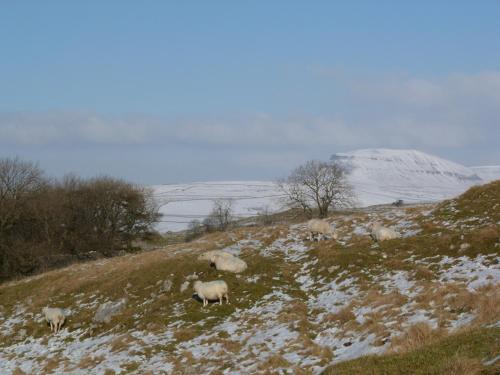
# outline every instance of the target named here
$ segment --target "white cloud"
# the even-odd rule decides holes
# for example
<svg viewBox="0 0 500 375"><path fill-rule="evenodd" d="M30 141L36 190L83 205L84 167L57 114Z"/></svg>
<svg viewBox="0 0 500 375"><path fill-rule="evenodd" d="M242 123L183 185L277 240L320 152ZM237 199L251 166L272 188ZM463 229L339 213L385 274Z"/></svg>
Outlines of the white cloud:
<svg viewBox="0 0 500 375"><path fill-rule="evenodd" d="M287 117L258 113L253 115L234 117L168 119L135 115L110 116L93 113L43 112L22 112L0 113L0 144L115 144L135 145L162 144L195 144L211 146L243 146L248 147L265 146L285 148L300 147L304 148L331 147L332 152L338 149L350 149L381 146L390 147L432 148L491 147L492 139L499 137L500 101L500 72L483 72L475 74L454 74L438 78L420 78L401 76L367 77L356 79L335 76L336 85L340 84L351 109L343 111L342 116L303 116Z"/></svg>

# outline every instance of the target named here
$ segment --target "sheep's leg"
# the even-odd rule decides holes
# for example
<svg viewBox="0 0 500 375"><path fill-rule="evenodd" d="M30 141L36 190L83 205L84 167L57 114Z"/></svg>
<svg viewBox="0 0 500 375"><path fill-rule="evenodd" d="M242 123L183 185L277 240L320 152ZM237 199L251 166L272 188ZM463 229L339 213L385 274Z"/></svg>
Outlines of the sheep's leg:
<svg viewBox="0 0 500 375"><path fill-rule="evenodd" d="M223 303L223 294L221 294L220 296L219 294L219 300L221 306Z"/></svg>
<svg viewBox="0 0 500 375"><path fill-rule="evenodd" d="M230 304L228 293L227 292L225 296L227 303L228 304Z"/></svg>
<svg viewBox="0 0 500 375"><path fill-rule="evenodd" d="M52 321L49 321L51 332L55 331L53 329L53 325Z"/></svg>

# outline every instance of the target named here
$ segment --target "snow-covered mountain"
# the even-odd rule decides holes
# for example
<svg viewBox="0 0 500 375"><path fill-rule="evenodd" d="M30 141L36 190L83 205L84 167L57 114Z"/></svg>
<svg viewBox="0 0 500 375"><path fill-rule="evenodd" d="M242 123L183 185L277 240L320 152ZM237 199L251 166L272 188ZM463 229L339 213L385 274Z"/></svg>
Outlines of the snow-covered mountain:
<svg viewBox="0 0 500 375"><path fill-rule="evenodd" d="M470 167L470 169L474 171L480 178L486 182L488 182L500 179L500 165L496 166L486 166Z"/></svg>
<svg viewBox="0 0 500 375"><path fill-rule="evenodd" d="M390 203L400 198L408 203L437 201L459 195L473 185L491 181L500 178L500 167L476 167L470 168L444 159L415 150L367 149L344 153L338 153L332 156L332 160L339 160L350 168L349 179L355 190L359 206ZM153 186L156 198L162 205L163 220L158 226L159 231L176 231L186 229L190 221L195 219L202 220L208 215L213 205L213 200L223 198L232 198L234 212L236 217L247 217L254 216L266 209L273 211L283 210L282 193L273 182L263 181L220 181L210 182Z"/></svg>
<svg viewBox="0 0 500 375"><path fill-rule="evenodd" d="M346 165L350 170L349 180L355 189L359 205L364 206L391 202L398 199L402 199L408 203L441 200L455 196L463 192L473 185L484 182L473 169L438 157L414 150L374 149L366 149L351 152L334 154L331 159L339 161Z"/></svg>

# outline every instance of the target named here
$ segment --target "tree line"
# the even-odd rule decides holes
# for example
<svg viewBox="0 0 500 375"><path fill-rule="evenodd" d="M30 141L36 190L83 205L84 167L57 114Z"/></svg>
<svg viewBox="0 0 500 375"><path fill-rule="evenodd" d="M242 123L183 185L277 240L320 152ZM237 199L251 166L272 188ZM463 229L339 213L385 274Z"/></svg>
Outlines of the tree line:
<svg viewBox="0 0 500 375"><path fill-rule="evenodd" d="M150 189L134 185L123 180L106 176L84 179L74 175L69 175L59 179L48 178L37 164L15 158L0 159L0 281L17 276L27 275L68 264L77 261L113 256L123 251L133 251L135 241L152 239L158 235L152 227L161 217L153 199L153 193ZM292 170L289 176L278 183L286 198L286 205L290 208L299 208L308 218L317 213L319 217L326 217L330 209L336 209L352 205L355 199L352 187L347 180L348 171L344 165L334 162L309 161ZM215 201L211 213L202 221L194 220L189 223L185 238L188 242L206 233L226 230L236 225L231 200L220 199ZM267 208L257 217L262 224L269 225L274 219Z"/></svg>
<svg viewBox="0 0 500 375"><path fill-rule="evenodd" d="M159 217L158 210L153 201L151 191L119 179L106 176L84 179L70 174L60 179L53 179L46 177L44 172L37 164L15 158L0 159L0 280L30 274L76 261L103 256L112 256L124 250L133 250L133 241L144 239L153 234L152 227Z"/></svg>

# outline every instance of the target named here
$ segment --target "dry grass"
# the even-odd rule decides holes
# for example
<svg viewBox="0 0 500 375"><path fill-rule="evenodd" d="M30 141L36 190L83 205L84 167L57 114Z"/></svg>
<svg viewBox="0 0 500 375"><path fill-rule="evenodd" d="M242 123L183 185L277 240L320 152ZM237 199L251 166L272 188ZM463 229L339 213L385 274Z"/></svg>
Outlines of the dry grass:
<svg viewBox="0 0 500 375"><path fill-rule="evenodd" d="M225 339L227 340L221 340L220 343L227 352L236 353L237 353L241 350L242 346L243 346L241 342L233 340Z"/></svg>
<svg viewBox="0 0 500 375"><path fill-rule="evenodd" d="M129 334L125 334L117 337L111 341L111 351L114 352L118 352L123 350L130 346L130 342L131 343L135 341L134 337Z"/></svg>
<svg viewBox="0 0 500 375"><path fill-rule="evenodd" d="M273 374L277 372L275 372L271 371L282 368L286 368L290 366L290 362L287 361L282 355L278 354L274 354L274 355L269 356L265 361L260 363L258 367L258 369L266 374Z"/></svg>
<svg viewBox="0 0 500 375"><path fill-rule="evenodd" d="M448 375L476 375L482 373L483 367L480 360L476 358L470 358L456 355L449 359L443 364L442 369L442 373Z"/></svg>
<svg viewBox="0 0 500 375"><path fill-rule="evenodd" d="M427 267L419 266L418 265L415 269L415 277L420 280L431 280L435 279L436 276L434 272Z"/></svg>
<svg viewBox="0 0 500 375"><path fill-rule="evenodd" d="M414 350L402 353L393 353L381 356L366 356L353 360L340 363L325 370L324 375L345 375L358 374L397 375L403 374L428 375L446 375L451 373L462 374L461 370L470 370L473 375L478 363L486 359L496 358L500 353L498 347L498 339L500 332L500 328L482 329L477 329L463 331L441 339L437 341ZM498 366L481 367L482 374L498 374ZM461 363L453 368L453 362L459 360Z"/></svg>
<svg viewBox="0 0 500 375"><path fill-rule="evenodd" d="M445 335L445 331L438 329L433 329L426 323L420 322L411 326L404 334L393 339L391 345L391 351L402 352L408 352L430 344L441 338Z"/></svg>
<svg viewBox="0 0 500 375"><path fill-rule="evenodd" d="M384 344L386 339L390 336L390 331L384 322L384 318L386 318L392 312L388 311L377 311L365 315L365 321L360 328L363 332L367 332L375 334L377 338L375 345L379 346ZM397 326L392 326L392 328L397 328Z"/></svg>
<svg viewBox="0 0 500 375"><path fill-rule="evenodd" d="M311 324L308 319L308 308L304 301L297 299L295 299L287 303L286 307L278 314L277 319L278 322L288 324L290 325L290 329L297 331L300 333L305 333L309 332L311 328Z"/></svg>
<svg viewBox="0 0 500 375"><path fill-rule="evenodd" d="M324 318L326 322L339 323L343 325L351 321L355 320L356 317L352 311L352 305L348 305L337 312L335 313L328 313Z"/></svg>
<svg viewBox="0 0 500 375"><path fill-rule="evenodd" d="M53 358L48 358L44 363L43 372L49 374L47 373L51 373L56 369L57 369L61 362L60 358L56 358L52 357Z"/></svg>
<svg viewBox="0 0 500 375"><path fill-rule="evenodd" d="M479 241L485 241L500 240L500 234L499 227L496 225L493 225L478 229L475 233L475 235Z"/></svg>
<svg viewBox="0 0 500 375"><path fill-rule="evenodd" d="M407 301L407 297L403 295L397 291L392 291L388 293L383 293L378 289L370 289L363 300L363 306L369 306L378 307L386 305L395 306L400 306L404 305Z"/></svg>
<svg viewBox="0 0 500 375"><path fill-rule="evenodd" d="M475 311L477 314L475 321L476 324L485 324L497 322L500 316L500 289L497 284L496 286L489 284L477 290L477 301Z"/></svg>
<svg viewBox="0 0 500 375"><path fill-rule="evenodd" d="M444 284L432 282L421 282L423 292L416 296L415 300L417 303L419 308L427 309L431 304L435 307L443 306L444 305L449 306L458 311L462 312L468 310L472 307L472 295L464 286L456 283L448 283Z"/></svg>
<svg viewBox="0 0 500 375"><path fill-rule="evenodd" d="M88 369L93 368L98 364L102 362L105 358L103 355L96 356L88 355L81 358L77 366L77 368L82 369Z"/></svg>
<svg viewBox="0 0 500 375"><path fill-rule="evenodd" d="M332 361L333 357L333 351L328 347L322 346L315 343L311 338L303 334L299 337L298 341L300 344L301 349L306 350L308 354L316 357L321 359L321 363L326 364Z"/></svg>
<svg viewBox="0 0 500 375"><path fill-rule="evenodd" d="M188 341L192 339L198 335L198 331L195 329L191 327L187 327L185 328L180 328L175 331L173 335L175 339L179 342L183 342Z"/></svg>

